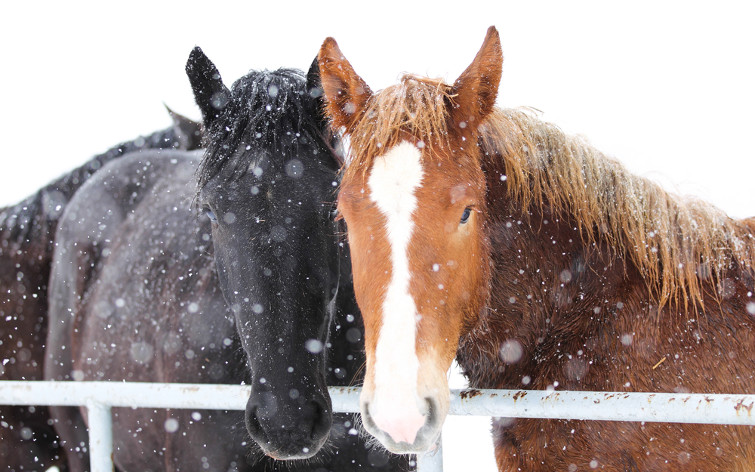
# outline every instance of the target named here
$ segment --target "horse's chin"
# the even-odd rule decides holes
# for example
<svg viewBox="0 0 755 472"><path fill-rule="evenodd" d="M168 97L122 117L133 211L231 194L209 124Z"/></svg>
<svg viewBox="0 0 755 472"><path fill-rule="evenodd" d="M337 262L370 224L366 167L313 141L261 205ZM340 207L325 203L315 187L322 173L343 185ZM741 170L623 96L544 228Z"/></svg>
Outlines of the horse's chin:
<svg viewBox="0 0 755 472"><path fill-rule="evenodd" d="M426 425L421 428L412 444L402 441L397 442L392 439L390 435L381 430L373 430L364 423L365 429L379 441L385 449L394 454L421 454L435 449L437 441L441 433L441 429L430 425Z"/></svg>
<svg viewBox="0 0 755 472"><path fill-rule="evenodd" d="M310 446L298 446L273 449L266 447L266 445L260 445L264 454L273 459L283 461L308 460L317 454L326 442L328 436Z"/></svg>
<svg viewBox="0 0 755 472"><path fill-rule="evenodd" d="M266 455L271 458L278 461L285 461L306 460L311 458L317 453L315 452L313 453L288 455L280 453L276 451L269 452L265 452Z"/></svg>

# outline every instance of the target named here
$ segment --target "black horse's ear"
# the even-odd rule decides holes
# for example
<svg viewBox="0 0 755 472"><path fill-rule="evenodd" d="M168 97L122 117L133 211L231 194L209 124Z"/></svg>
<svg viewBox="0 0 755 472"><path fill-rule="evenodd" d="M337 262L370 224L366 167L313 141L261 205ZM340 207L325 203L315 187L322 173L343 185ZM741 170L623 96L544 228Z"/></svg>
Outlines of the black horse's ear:
<svg viewBox="0 0 755 472"><path fill-rule="evenodd" d="M188 76L195 96L195 100L201 111L206 129L229 102L231 95L230 90L223 84L222 79L216 67L203 52L199 47L195 47L192 51L186 64L186 72Z"/></svg>
<svg viewBox="0 0 755 472"><path fill-rule="evenodd" d="M164 103L164 105L173 122L173 129L180 150L195 150L201 148L202 136L202 125L174 111Z"/></svg>
<svg viewBox="0 0 755 472"><path fill-rule="evenodd" d="M318 57L315 57L310 67L306 77L306 85L308 93L314 98L318 98L322 96L323 92L318 61Z"/></svg>

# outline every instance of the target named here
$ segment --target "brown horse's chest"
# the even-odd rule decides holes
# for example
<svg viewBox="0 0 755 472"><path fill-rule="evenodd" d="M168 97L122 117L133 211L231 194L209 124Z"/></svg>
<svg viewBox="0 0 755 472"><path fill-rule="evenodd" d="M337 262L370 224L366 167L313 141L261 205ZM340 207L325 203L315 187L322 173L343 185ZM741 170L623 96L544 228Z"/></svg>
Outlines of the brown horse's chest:
<svg viewBox="0 0 755 472"><path fill-rule="evenodd" d="M492 339L490 330L477 332L462 341L458 359L469 377L470 387L485 388L627 391L706 392L752 391L755 381L752 374L755 363L743 347L754 342L752 324L745 320L736 327L729 323L704 327L701 323L686 321L675 323L674 336L656 331L657 319L649 318L646 324L627 332L628 323L637 316L634 306L624 307L627 311L602 320L602 328L580 342L545 340L533 351L524 345L521 360L508 366L494 347L505 342L503 337ZM755 451L755 428L705 425L517 419L495 419L493 423L493 434L499 471L595 470L622 471L676 471L753 470ZM670 317L672 313L662 312L659 316ZM708 332L707 340L700 337L702 332Z"/></svg>
<svg viewBox="0 0 755 472"><path fill-rule="evenodd" d="M615 472L648 472L753 471L752 446L732 438L737 435L741 438L752 437L753 431L747 427L736 427L708 426L703 430L700 426L656 423L617 423L576 421L496 420L494 424L493 433L498 470L527 472L560 470L571 471L600 470Z"/></svg>

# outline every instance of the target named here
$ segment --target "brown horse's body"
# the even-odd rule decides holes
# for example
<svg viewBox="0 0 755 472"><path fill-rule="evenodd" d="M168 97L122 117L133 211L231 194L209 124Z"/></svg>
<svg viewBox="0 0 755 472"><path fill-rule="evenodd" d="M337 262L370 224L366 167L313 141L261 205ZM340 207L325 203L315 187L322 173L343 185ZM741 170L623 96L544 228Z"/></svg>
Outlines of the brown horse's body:
<svg viewBox="0 0 755 472"><path fill-rule="evenodd" d="M755 220L734 220L708 204L670 194L584 143L521 111L494 109L502 62L499 35L491 28L478 55L452 86L436 80L405 76L399 84L373 94L330 38L324 43L318 56L329 115L351 138L351 160L342 180L339 207L348 226L356 294L365 321L366 371L361 407L365 427L394 452L423 452L435 441L448 407L445 374L455 353L473 388L607 391L733 393L755 393L755 279ZM520 419L498 419L493 428L497 462L500 471L755 471L755 427ZM388 403L406 414L408 421L381 405ZM401 374L389 377L386 365ZM404 356L406 368L394 353Z"/></svg>
<svg viewBox="0 0 755 472"><path fill-rule="evenodd" d="M752 274L735 265L723 272L723 291L703 295L704 309L668 304L659 309L637 267L604 243L586 246L574 218L555 215L547 205L525 213L508 195L506 183L489 178L488 227L492 249L491 300L478 326L460 340L458 359L472 387L485 388L614 391L722 393L753 393L755 369L755 318L746 311L753 287ZM612 471L755 471L755 431L750 427L681 424L512 419L494 421L493 428L497 463L501 471L607 470ZM486 175L500 175L492 163Z"/></svg>

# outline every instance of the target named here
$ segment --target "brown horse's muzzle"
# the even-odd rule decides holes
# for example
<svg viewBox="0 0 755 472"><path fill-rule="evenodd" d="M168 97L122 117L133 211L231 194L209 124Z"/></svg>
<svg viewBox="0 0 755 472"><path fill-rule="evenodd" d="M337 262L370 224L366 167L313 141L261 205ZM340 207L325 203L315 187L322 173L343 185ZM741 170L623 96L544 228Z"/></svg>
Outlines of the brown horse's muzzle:
<svg viewBox="0 0 755 472"><path fill-rule="evenodd" d="M382 422L379 427L370 411L370 402L363 402L361 407L363 424L366 430L382 443L390 452L401 454L413 454L425 452L433 448L441 432L443 422L446 415L439 406L437 401L429 396L424 399L426 406L426 414L420 416L421 422L416 421L412 418L403 418L403 420Z"/></svg>

